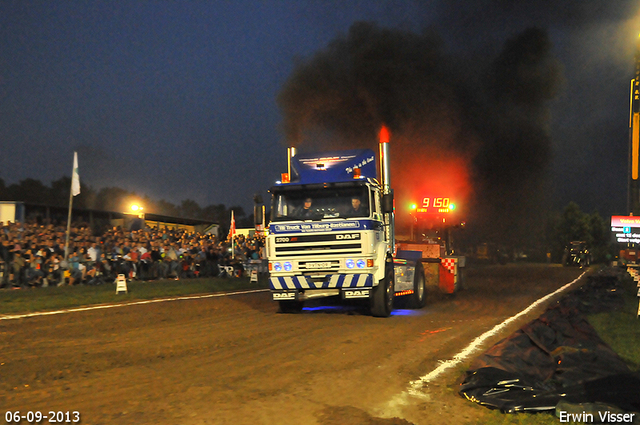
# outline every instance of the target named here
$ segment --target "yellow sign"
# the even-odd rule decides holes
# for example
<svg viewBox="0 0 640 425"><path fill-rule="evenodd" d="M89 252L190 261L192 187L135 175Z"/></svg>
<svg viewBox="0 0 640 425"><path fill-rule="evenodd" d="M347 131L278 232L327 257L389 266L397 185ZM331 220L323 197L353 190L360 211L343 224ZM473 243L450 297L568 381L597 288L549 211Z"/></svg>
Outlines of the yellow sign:
<svg viewBox="0 0 640 425"><path fill-rule="evenodd" d="M633 113L632 136L632 154L631 163L632 179L637 181L639 173L639 165L640 131L640 113Z"/></svg>

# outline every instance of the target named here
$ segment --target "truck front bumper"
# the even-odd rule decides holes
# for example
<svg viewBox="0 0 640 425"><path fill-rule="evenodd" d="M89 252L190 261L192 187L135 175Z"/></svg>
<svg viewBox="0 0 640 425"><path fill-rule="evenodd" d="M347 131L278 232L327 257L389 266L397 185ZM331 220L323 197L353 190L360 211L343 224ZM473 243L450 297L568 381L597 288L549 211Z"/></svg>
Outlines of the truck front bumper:
<svg viewBox="0 0 640 425"><path fill-rule="evenodd" d="M373 274L331 274L326 276L323 281L313 281L310 277L302 275L287 276L281 277L270 277L270 286L271 290L279 291L284 290L302 290L325 289L356 288L373 287Z"/></svg>

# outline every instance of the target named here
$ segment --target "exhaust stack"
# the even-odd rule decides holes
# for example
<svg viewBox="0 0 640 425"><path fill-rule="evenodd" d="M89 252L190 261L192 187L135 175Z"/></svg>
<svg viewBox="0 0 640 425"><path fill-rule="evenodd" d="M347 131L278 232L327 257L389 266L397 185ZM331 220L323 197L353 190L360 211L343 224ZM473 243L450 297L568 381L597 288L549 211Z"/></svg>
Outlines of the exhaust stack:
<svg viewBox="0 0 640 425"><path fill-rule="evenodd" d="M381 170L381 182L383 189L383 194L387 194L390 193L390 168L389 145L389 132L388 128L383 124L379 133L380 164Z"/></svg>
<svg viewBox="0 0 640 425"><path fill-rule="evenodd" d="M379 135L380 162L381 180L383 197L388 199L382 201L384 205L390 203L392 206L387 213L388 218L387 222L389 225L385 227L385 234L390 244L391 252L395 253L395 234L394 230L395 226L395 217L393 195L390 182L390 165L389 146L390 134L388 128L383 124L380 130Z"/></svg>
<svg viewBox="0 0 640 425"><path fill-rule="evenodd" d="M291 165L292 159L296 154L296 148L294 147L291 147L287 148L287 173L282 173L281 183L290 183L292 178L292 167Z"/></svg>
<svg viewBox="0 0 640 425"><path fill-rule="evenodd" d="M288 173L290 177L291 175L291 160L296 154L296 149L295 147L291 147L289 148L288 149Z"/></svg>

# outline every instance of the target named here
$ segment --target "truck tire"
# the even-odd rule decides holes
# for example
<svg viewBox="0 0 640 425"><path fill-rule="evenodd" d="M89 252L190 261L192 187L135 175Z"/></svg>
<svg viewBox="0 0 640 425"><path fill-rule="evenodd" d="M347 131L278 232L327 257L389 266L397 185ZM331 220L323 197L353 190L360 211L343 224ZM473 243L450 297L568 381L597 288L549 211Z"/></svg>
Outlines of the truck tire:
<svg viewBox="0 0 640 425"><path fill-rule="evenodd" d="M281 314L282 313L300 313L302 310L304 306L304 301L279 301L279 306Z"/></svg>
<svg viewBox="0 0 640 425"><path fill-rule="evenodd" d="M426 285L425 280L424 269L421 262L418 261L416 265L414 275L413 290L414 292L411 296L409 303L409 308L415 309L419 309L423 308L426 304Z"/></svg>
<svg viewBox="0 0 640 425"><path fill-rule="evenodd" d="M391 257L387 257L385 264L385 276L373 290L373 294L370 300L370 308L372 316L377 317L389 317L392 311L395 292L394 283L395 279L394 266L393 261Z"/></svg>

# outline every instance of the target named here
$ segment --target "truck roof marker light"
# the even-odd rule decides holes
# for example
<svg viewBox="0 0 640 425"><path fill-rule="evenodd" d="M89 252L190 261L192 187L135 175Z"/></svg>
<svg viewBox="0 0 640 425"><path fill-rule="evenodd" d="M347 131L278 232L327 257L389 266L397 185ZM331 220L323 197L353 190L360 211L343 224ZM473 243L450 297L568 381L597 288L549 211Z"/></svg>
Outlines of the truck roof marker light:
<svg viewBox="0 0 640 425"><path fill-rule="evenodd" d="M281 182L284 183L290 183L290 177L289 173L281 173Z"/></svg>
<svg viewBox="0 0 640 425"><path fill-rule="evenodd" d="M358 179L362 178L361 171L361 169L359 168L354 168L353 173L353 177L354 179Z"/></svg>

